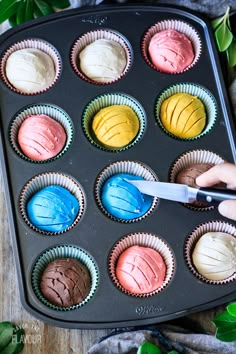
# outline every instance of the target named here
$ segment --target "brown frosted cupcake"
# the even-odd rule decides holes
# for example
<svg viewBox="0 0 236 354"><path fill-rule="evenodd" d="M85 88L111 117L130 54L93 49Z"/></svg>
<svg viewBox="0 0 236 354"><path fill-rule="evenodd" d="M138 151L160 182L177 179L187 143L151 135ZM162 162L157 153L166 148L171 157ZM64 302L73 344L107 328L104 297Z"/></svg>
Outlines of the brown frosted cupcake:
<svg viewBox="0 0 236 354"><path fill-rule="evenodd" d="M147 297L155 295L162 291L170 282L174 272L174 258L172 252L166 243L158 237L152 234L144 233L134 233L126 236L116 243L111 252L109 263L109 268L111 277L116 286L122 291L129 295L139 297Z"/></svg>
<svg viewBox="0 0 236 354"><path fill-rule="evenodd" d="M37 260L32 271L32 284L35 294L40 301L48 307L55 310L65 311L77 309L86 304L94 295L98 286L99 280L99 274L97 266L92 256L81 248L70 245L60 245L46 250Z"/></svg>
<svg viewBox="0 0 236 354"><path fill-rule="evenodd" d="M233 225L220 221L212 221L200 225L194 229L187 239L185 246L185 256L187 264L194 275L201 280L207 283L214 284L226 284L236 280L236 229Z"/></svg>
<svg viewBox="0 0 236 354"><path fill-rule="evenodd" d="M208 170L212 167L217 164L223 163L224 161L221 157L214 153L206 150L192 150L178 157L171 167L170 172L170 182L175 183L185 184L191 187L200 188L196 183L196 178L200 175ZM210 210L214 208L214 206L201 202L195 201L191 203L183 203L183 205L191 209L196 210L205 211ZM220 185L219 187L224 187Z"/></svg>
<svg viewBox="0 0 236 354"><path fill-rule="evenodd" d="M1 60L0 69L2 78L6 85L12 90L18 93L28 95L32 95L41 93L47 90L53 86L59 77L61 70L61 62L60 57L56 49L51 44L39 39L29 39L14 44L5 52Z"/></svg>
<svg viewBox="0 0 236 354"><path fill-rule="evenodd" d="M84 35L77 39L72 48L71 55L71 63L74 70L82 79L91 83L103 85L112 83L122 78L128 71L131 65L131 47L128 41L118 32L106 29L106 30L101 29L85 33Z"/></svg>
<svg viewBox="0 0 236 354"><path fill-rule="evenodd" d="M11 123L9 135L10 137L10 142L15 152L21 157L32 162L38 163L49 162L62 156L70 147L73 137L73 124L68 114L58 107L53 105L45 104L43 105L33 105L23 109L16 116Z"/></svg>
<svg viewBox="0 0 236 354"><path fill-rule="evenodd" d="M146 62L154 69L164 73L173 74L181 73L187 71L195 65L199 59L201 52L201 41L198 33L193 27L183 21L173 20L165 20L154 25L147 31L143 38L141 48L142 46L142 53Z"/></svg>
<svg viewBox="0 0 236 354"><path fill-rule="evenodd" d="M28 226L40 234L51 235L56 235L64 233L68 231L76 225L81 219L85 209L85 200L84 193L81 186L72 178L63 174L54 172L48 172L34 177L24 186L21 192L19 203L21 215Z"/></svg>
<svg viewBox="0 0 236 354"><path fill-rule="evenodd" d="M116 221L127 223L137 222L143 219L152 213L157 205L158 199L157 197L153 197L143 194L133 185L128 181L137 180L146 180L153 181L158 180L153 171L145 165L137 162L127 161L118 161L120 162L115 162L104 169L99 175L95 184L95 195L98 206L106 216Z"/></svg>

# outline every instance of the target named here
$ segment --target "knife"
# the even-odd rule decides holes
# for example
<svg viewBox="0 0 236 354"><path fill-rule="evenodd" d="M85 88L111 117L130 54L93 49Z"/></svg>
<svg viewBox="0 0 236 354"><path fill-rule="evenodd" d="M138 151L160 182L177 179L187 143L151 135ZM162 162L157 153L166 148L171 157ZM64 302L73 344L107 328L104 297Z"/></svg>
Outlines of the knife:
<svg viewBox="0 0 236 354"><path fill-rule="evenodd" d="M196 201L205 202L211 204L217 204L225 200L236 200L236 190L223 189L205 188L199 188L189 187L188 185L172 183L160 182L149 181L143 180L134 180L124 179L129 183L137 187L140 192L148 195L170 200L175 201L186 203L191 203L196 200Z"/></svg>

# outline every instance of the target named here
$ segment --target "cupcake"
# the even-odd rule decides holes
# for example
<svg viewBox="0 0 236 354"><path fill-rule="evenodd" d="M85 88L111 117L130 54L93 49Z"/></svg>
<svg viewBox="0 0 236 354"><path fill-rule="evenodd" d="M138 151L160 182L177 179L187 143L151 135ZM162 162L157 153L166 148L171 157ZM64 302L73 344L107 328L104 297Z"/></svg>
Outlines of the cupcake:
<svg viewBox="0 0 236 354"><path fill-rule="evenodd" d="M127 173L119 173L114 175L107 179L102 188L101 193L101 201L103 206L109 214L116 218L126 220L131 220L139 218L146 214L151 207L153 202L153 197L143 194L134 186L127 181L132 180L144 180L144 178Z"/></svg>
<svg viewBox="0 0 236 354"><path fill-rule="evenodd" d="M112 40L104 39L98 39L93 42L89 44L80 52L79 57L79 66L83 74L93 81L104 83L108 82L113 81L120 77L126 66L127 62L126 55L125 51L120 44Z"/></svg>
<svg viewBox="0 0 236 354"><path fill-rule="evenodd" d="M194 52L193 47L191 42L186 35L177 31L173 29L169 29L158 32L151 39L148 48L149 55L152 63L159 71L167 73L177 73L182 72L193 62L194 58Z"/></svg>
<svg viewBox="0 0 236 354"><path fill-rule="evenodd" d="M57 306L68 307L79 304L87 297L91 290L91 279L90 274L86 266L82 264L79 260L72 258L58 258L48 264L43 273L41 278L40 287L41 292L44 297L51 303Z"/></svg>
<svg viewBox="0 0 236 354"><path fill-rule="evenodd" d="M91 31L86 33L79 38L77 40L74 44L71 53L71 63L74 70L82 79L91 83L100 85L109 84L118 80L126 74L131 64L131 47L127 40L119 33L111 30L106 29L106 30L101 29L99 30Z"/></svg>
<svg viewBox="0 0 236 354"><path fill-rule="evenodd" d="M198 62L201 52L201 41L199 35L195 29L187 23L182 21L169 19L157 23L150 27L148 31L145 34L142 41L142 53L146 62L154 69L167 74L178 74L186 71L193 67Z"/></svg>
<svg viewBox="0 0 236 354"><path fill-rule="evenodd" d="M56 185L50 185L41 189L31 197L27 203L26 207L28 218L33 225L38 229L49 232L61 232L65 230L71 226L74 222L76 218L79 211L80 206L78 201L75 196L70 193L66 188Z"/></svg>
<svg viewBox="0 0 236 354"><path fill-rule="evenodd" d="M157 121L162 129L170 136L182 140L193 140L202 136L209 132L213 127L216 120L217 112L217 108L215 99L209 91L202 87L194 84L186 83L181 83L172 86L162 92L157 101L156 108L156 115Z"/></svg>
<svg viewBox="0 0 236 354"><path fill-rule="evenodd" d="M116 221L129 223L141 220L149 215L153 211L157 204L159 198L146 195L140 192L137 187L128 182L131 180L147 180L154 181L158 180L153 171L143 164L137 162L127 161L117 161L105 168L99 175L95 184L95 195L98 205L104 214Z"/></svg>
<svg viewBox="0 0 236 354"><path fill-rule="evenodd" d="M132 97L117 93L111 93L98 96L88 104L84 111L83 115L82 124L84 132L90 143L103 150L111 151L115 152L125 150L135 145L140 140L144 133L146 124L146 116L142 106Z"/></svg>
<svg viewBox="0 0 236 354"><path fill-rule="evenodd" d="M40 160L46 160L54 157L61 152L64 147L67 138L65 130L61 124L50 117L41 113L40 115L31 115L27 117L20 127L18 134L18 143L23 153L28 157L33 160L39 161Z"/></svg>
<svg viewBox="0 0 236 354"><path fill-rule="evenodd" d="M103 145L108 148L122 148L130 144L134 140L137 135L139 131L139 120L135 112L129 106L125 105L112 105L107 107L100 110L95 116L92 123L92 129L95 136L98 141Z"/></svg>
<svg viewBox="0 0 236 354"><path fill-rule="evenodd" d="M116 286L123 292L129 295L137 297L149 297L157 294L165 289L172 279L174 271L174 258L172 252L167 244L160 238L155 235L146 233L132 233L122 238L116 243L111 252L109 260L109 269L111 277Z"/></svg>
<svg viewBox="0 0 236 354"><path fill-rule="evenodd" d="M155 291L163 285L164 280L166 276L166 265L160 253L153 249L149 247L144 247L135 245L137 246L132 246L122 252L118 259L116 267L116 276L121 286L129 292L135 294L143 294L150 293Z"/></svg>
<svg viewBox="0 0 236 354"><path fill-rule="evenodd" d="M204 106L201 100L196 97L186 93L177 93L164 100L162 103L160 113L160 119L162 124L166 130L175 136L179 138L184 139L193 138L201 134L206 125L206 114Z"/></svg>
<svg viewBox="0 0 236 354"><path fill-rule="evenodd" d="M85 199L83 190L77 182L70 177L63 174L52 172L47 172L33 177L23 188L20 195L20 211L24 220L29 227L41 234L52 235L64 233L76 225L83 215L85 207Z"/></svg>
<svg viewBox="0 0 236 354"><path fill-rule="evenodd" d="M191 187L198 188L200 187L196 183L196 178L201 174L205 172L217 164L223 163L224 161L220 156L212 152L205 150L193 150L183 154L176 159L172 165L170 169L170 176L169 178L170 182L175 183L185 184ZM214 208L214 206L206 203L197 201L194 201L190 203L184 203L183 205L191 209L196 210L204 211L209 210ZM223 184L219 184L214 187L223 188L226 186Z"/></svg>
<svg viewBox="0 0 236 354"><path fill-rule="evenodd" d="M225 284L236 280L236 229L233 225L220 221L211 221L200 225L194 229L188 237L185 244L185 256L187 264L193 274L202 281L212 284Z"/></svg>
<svg viewBox="0 0 236 354"><path fill-rule="evenodd" d="M32 281L32 286L35 294L40 301L49 308L58 311L67 311L81 308L84 305L93 297L97 289L99 280L99 274L97 266L92 256L81 248L70 245L58 245L43 252L34 264L31 277Z"/></svg>
<svg viewBox="0 0 236 354"><path fill-rule="evenodd" d="M192 261L194 266L199 273L204 277L209 280L217 281L221 281L226 279L236 274L236 237L224 232L207 232L200 237L193 249L192 256Z"/></svg>
<svg viewBox="0 0 236 354"><path fill-rule="evenodd" d="M71 144L73 137L73 126L70 117L61 109L53 105L46 104L42 105L31 105L21 110L14 118L10 126L9 136L11 145L17 154L21 157L32 162L42 163L54 160L60 157L67 151Z"/></svg>

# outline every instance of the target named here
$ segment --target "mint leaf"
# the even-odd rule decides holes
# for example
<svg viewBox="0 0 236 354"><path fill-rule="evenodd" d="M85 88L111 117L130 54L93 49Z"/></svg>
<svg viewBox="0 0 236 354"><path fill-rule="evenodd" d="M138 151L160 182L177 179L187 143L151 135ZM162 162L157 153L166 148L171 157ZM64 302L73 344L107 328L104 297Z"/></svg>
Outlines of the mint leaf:
<svg viewBox="0 0 236 354"><path fill-rule="evenodd" d="M9 322L1 322L0 325L0 351L2 354L2 350L8 345L12 338L13 332L13 325Z"/></svg>
<svg viewBox="0 0 236 354"><path fill-rule="evenodd" d="M225 21L223 21L221 25L216 29L215 34L216 39L219 51L222 52L226 50L230 45L233 39L233 36Z"/></svg>
<svg viewBox="0 0 236 354"><path fill-rule="evenodd" d="M227 310L230 315L234 317L236 317L236 302L232 303L231 303L227 306ZM236 52L235 50L235 54L236 56ZM236 44L234 41L235 45L236 45ZM236 48L235 49L236 51ZM236 63L235 64L236 66Z"/></svg>
<svg viewBox="0 0 236 354"><path fill-rule="evenodd" d="M224 327L231 326L231 324L234 324L236 328L236 317L232 316L227 312L229 311L225 311L223 312L212 319L212 321L216 326L217 327Z"/></svg>
<svg viewBox="0 0 236 354"><path fill-rule="evenodd" d="M21 352L24 346L24 331L22 328L18 329L14 326L14 329L12 337L10 342L1 352L1 354L17 354Z"/></svg>
<svg viewBox="0 0 236 354"><path fill-rule="evenodd" d="M178 352L174 350L173 351L166 353L169 354L178 354Z"/></svg>
<svg viewBox="0 0 236 354"><path fill-rule="evenodd" d="M16 13L19 3L19 1L17 0L3 0L1 1L0 2L0 23L2 23L3 22Z"/></svg>
<svg viewBox="0 0 236 354"><path fill-rule="evenodd" d="M53 8L62 9L66 8L70 6L70 2L67 0L46 0Z"/></svg>
<svg viewBox="0 0 236 354"><path fill-rule="evenodd" d="M54 11L51 6L52 5L50 5L46 2L42 0L34 0L34 1L36 5L40 11L41 14L42 12L42 15L48 15L54 12Z"/></svg>
<svg viewBox="0 0 236 354"><path fill-rule="evenodd" d="M154 344L147 341L145 341L138 349L137 354L162 354L162 351L155 345Z"/></svg>
<svg viewBox="0 0 236 354"><path fill-rule="evenodd" d="M25 21L27 21L33 19L33 7L31 1L32 0L26 0L25 13L25 18L24 16Z"/></svg>
<svg viewBox="0 0 236 354"><path fill-rule="evenodd" d="M212 27L214 30L223 22L224 18L224 16L221 17L216 19L214 19L211 23Z"/></svg>
<svg viewBox="0 0 236 354"><path fill-rule="evenodd" d="M13 27L17 25L16 18L16 14L15 14L11 16L8 20L11 27Z"/></svg>
<svg viewBox="0 0 236 354"><path fill-rule="evenodd" d="M233 41L232 41L230 46L228 48L226 52L228 63L230 67L234 67L236 64L236 42L234 38ZM235 311L235 317L236 315L236 309ZM236 305L235 306L236 308Z"/></svg>

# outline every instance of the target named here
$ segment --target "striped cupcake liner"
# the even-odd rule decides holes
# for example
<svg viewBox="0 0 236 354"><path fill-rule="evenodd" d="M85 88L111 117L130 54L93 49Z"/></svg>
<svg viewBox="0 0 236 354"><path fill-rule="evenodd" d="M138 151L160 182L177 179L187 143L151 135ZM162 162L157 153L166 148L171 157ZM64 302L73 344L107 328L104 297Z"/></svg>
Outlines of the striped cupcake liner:
<svg viewBox="0 0 236 354"><path fill-rule="evenodd" d="M100 95L94 99L88 104L83 113L82 122L82 128L85 135L91 144L100 149L104 151L115 152L123 151L128 149L132 147L139 142L142 138L144 134L146 127L147 120L145 112L143 108L137 100L130 96L119 93L110 93L108 94ZM114 105L125 105L131 108L137 116L139 120L139 131L134 139L127 145L121 148L109 148L103 145L96 139L95 135L92 130L92 123L95 115L102 109Z"/></svg>
<svg viewBox="0 0 236 354"><path fill-rule="evenodd" d="M141 298L145 298L150 297L156 295L164 290L168 286L172 279L174 275L175 269L175 260L174 255L172 251L166 242L162 240L159 236L152 234L143 232L139 232L126 235L122 238L116 243L111 251L109 259L109 270L110 276L115 285L124 293L128 295ZM155 290L149 293L143 294L136 294L129 291L122 286L119 282L116 276L116 267L118 260L119 256L127 249L135 245L140 246L151 248L158 252L162 257L165 263L166 267L166 273L165 278L161 286Z"/></svg>
<svg viewBox="0 0 236 354"><path fill-rule="evenodd" d="M118 161L111 164L104 169L99 175L96 180L95 185L95 197L97 204L102 212L108 217L113 220L123 223L133 223L142 220L151 214L155 209L158 203L158 198L154 196L152 204L149 210L145 214L140 217L129 220L121 219L117 218L109 213L104 207L102 203L101 198L102 188L106 180L112 176L121 173L127 173L142 177L146 180L151 181L158 181L158 179L154 172L147 166L139 162L129 161Z"/></svg>
<svg viewBox="0 0 236 354"><path fill-rule="evenodd" d="M67 113L60 108L56 106L48 104L42 104L38 105L32 105L28 107L24 108L14 117L9 129L9 137L10 143L13 149L17 154L19 156L25 160L35 163L42 163L54 161L64 155L65 153L70 147L73 140L73 124L71 119ZM66 133L67 138L65 145L59 154L58 154L52 158L45 160L36 161L24 155L19 146L18 141L18 133L21 125L29 116L34 115L39 115L41 114L46 115L53 119L62 125Z"/></svg>
<svg viewBox="0 0 236 354"><path fill-rule="evenodd" d="M61 245L49 249L44 252L36 261L32 270L31 279L33 289L36 296L42 303L51 309L58 311L67 311L79 309L90 301L94 295L98 287L99 283L99 273L97 265L95 261L91 255L84 250L78 247L71 245ZM87 297L81 302L72 306L65 307L61 307L53 304L46 299L43 295L40 289L40 285L43 272L50 263L59 258L69 258L76 259L86 266L90 274L91 280L91 288L89 293Z"/></svg>
<svg viewBox="0 0 236 354"><path fill-rule="evenodd" d="M19 201L19 207L20 213L27 226L28 226L33 230L42 235L49 235L47 236L64 234L76 226L79 222L84 214L86 205L85 200L85 195L83 190L80 184L71 177L62 173L52 172L43 173L36 176L26 183L22 190L20 194ZM45 187L51 185L57 185L63 187L69 191L73 196L75 196L79 203L79 212L71 226L62 231L58 232L48 232L40 229L33 225L29 219L26 210L27 204L31 197L36 193Z"/></svg>

